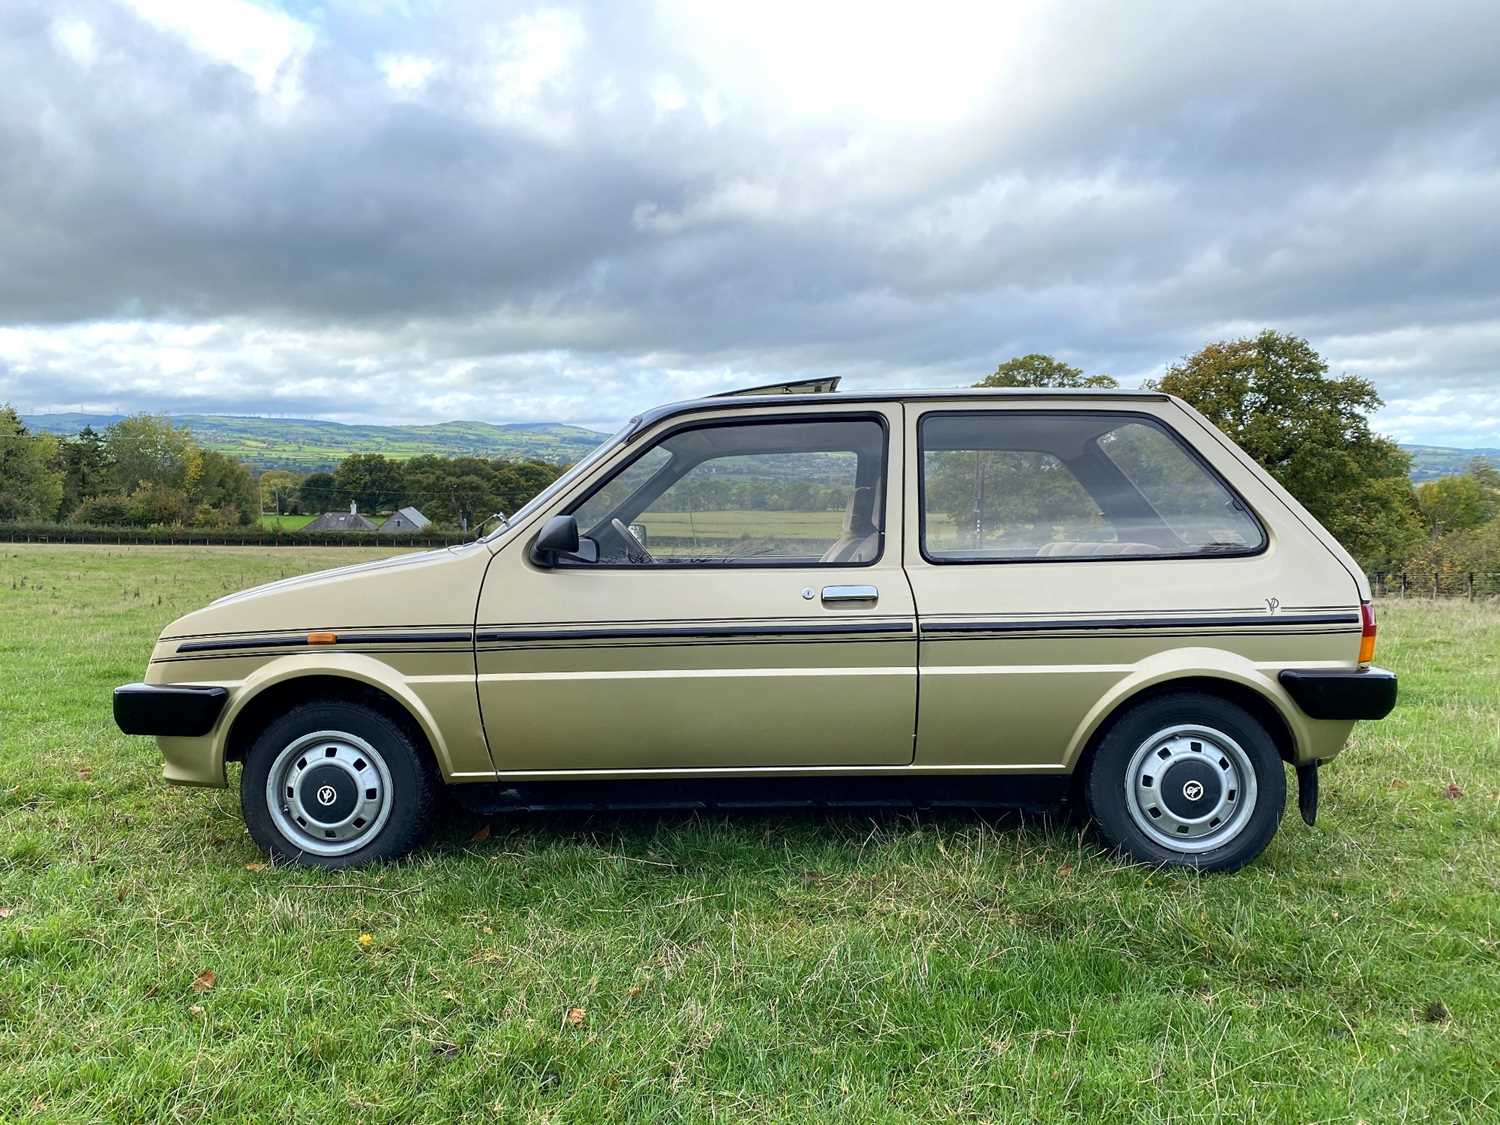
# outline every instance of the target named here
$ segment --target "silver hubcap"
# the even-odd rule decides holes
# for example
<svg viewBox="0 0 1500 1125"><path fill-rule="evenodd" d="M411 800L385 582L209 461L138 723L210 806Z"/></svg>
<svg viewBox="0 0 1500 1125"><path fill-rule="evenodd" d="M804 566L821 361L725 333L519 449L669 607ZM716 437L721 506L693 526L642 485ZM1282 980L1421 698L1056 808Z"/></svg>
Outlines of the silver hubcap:
<svg viewBox="0 0 1500 1125"><path fill-rule="evenodd" d="M267 779L266 800L273 822L294 846L310 853L327 856L345 855L362 847L382 829L390 814L392 785L388 767L380 753L366 741L347 732L323 731L302 736L283 749L273 762Z"/></svg>
<svg viewBox="0 0 1500 1125"><path fill-rule="evenodd" d="M1152 841L1170 850L1187 853L1202 853L1227 844L1243 831L1254 811L1258 791L1253 766L1244 749L1224 732L1197 725L1178 725L1157 732L1141 744L1130 759L1124 782L1126 804L1134 822Z"/></svg>

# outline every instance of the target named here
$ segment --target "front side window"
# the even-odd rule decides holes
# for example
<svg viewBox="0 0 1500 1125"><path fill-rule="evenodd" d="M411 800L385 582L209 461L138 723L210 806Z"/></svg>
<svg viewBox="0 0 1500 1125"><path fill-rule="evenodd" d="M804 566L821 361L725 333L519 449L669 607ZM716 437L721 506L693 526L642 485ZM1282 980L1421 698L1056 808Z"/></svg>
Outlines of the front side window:
<svg viewBox="0 0 1500 1125"><path fill-rule="evenodd" d="M1163 424L1147 416L1120 413L995 411L982 413L927 414L920 425L923 554L933 562L970 562L1045 559L1172 557L1242 554L1258 551L1266 542L1261 525L1217 475Z"/></svg>
<svg viewBox="0 0 1500 1125"><path fill-rule="evenodd" d="M646 566L661 565L866 565L881 555L884 509L885 430L880 422L866 418L704 424L670 432L599 486L572 510L581 534L599 545L599 561L572 565Z"/></svg>

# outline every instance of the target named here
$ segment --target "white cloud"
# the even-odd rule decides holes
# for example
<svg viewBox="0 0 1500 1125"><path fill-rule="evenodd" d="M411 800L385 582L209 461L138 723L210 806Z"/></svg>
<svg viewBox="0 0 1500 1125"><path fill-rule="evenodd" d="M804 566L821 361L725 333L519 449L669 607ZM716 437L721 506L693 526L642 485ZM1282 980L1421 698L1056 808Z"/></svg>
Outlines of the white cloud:
<svg viewBox="0 0 1500 1125"><path fill-rule="evenodd" d="M299 69L316 37L313 28L283 12L246 0L125 0L140 17L155 26L181 37L195 50L209 58L241 70L251 78L258 92L284 103L294 102L299 95Z"/></svg>
<svg viewBox="0 0 1500 1125"><path fill-rule="evenodd" d="M490 29L482 38L489 57L481 75L491 112L498 120L525 128L548 140L561 143L571 137L574 125L573 114L562 98L574 80L573 66L586 40L586 31L582 19L574 11L546 8L508 21L503 27Z"/></svg>
<svg viewBox="0 0 1500 1125"><path fill-rule="evenodd" d="M693 0L668 0L658 6L664 28L705 73L732 92L789 118L830 117L869 121L906 128L951 122L974 114L1001 82L1012 57L1022 46L1029 3L976 4L962 0L930 0L920 5L872 7L866 0L826 0L812 5L802 0L767 0L745 5L702 4Z"/></svg>
<svg viewBox="0 0 1500 1125"><path fill-rule="evenodd" d="M674 113L686 106L688 100L681 83L674 75L664 74L659 76L652 82L650 93L653 102L658 112L664 115Z"/></svg>
<svg viewBox="0 0 1500 1125"><path fill-rule="evenodd" d="M438 60L420 55L398 54L381 54L377 59L377 64L388 87L399 94L412 95L421 93L441 65Z"/></svg>
<svg viewBox="0 0 1500 1125"><path fill-rule="evenodd" d="M76 64L85 69L91 68L98 58L99 50L96 34L91 24L81 18L55 19L50 28L52 41L57 48Z"/></svg>

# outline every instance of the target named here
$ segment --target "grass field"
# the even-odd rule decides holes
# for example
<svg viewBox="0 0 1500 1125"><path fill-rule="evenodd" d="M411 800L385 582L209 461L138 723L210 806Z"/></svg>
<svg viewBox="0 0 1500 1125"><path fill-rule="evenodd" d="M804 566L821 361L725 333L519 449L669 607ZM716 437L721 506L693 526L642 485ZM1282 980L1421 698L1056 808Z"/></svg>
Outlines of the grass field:
<svg viewBox="0 0 1500 1125"><path fill-rule="evenodd" d="M1266 856L1238 875L1207 877L1121 866L1073 827L972 814L557 816L493 822L455 815L426 850L395 866L338 874L265 866L243 831L234 793L165 787L153 743L117 734L107 707L110 687L139 676L157 629L178 613L240 586L375 554L351 550L10 547L0 557L0 1119L230 1120L668 1120L1461 1121L1500 1113L1500 607L1459 602L1382 604L1381 660L1402 674L1402 704L1387 722L1360 727L1347 754L1326 769L1320 826L1309 830L1291 813Z"/></svg>
<svg viewBox="0 0 1500 1125"><path fill-rule="evenodd" d="M300 530L317 517L310 515L279 515L262 513L259 518L259 525L264 529L272 531L279 529L285 532Z"/></svg>
<svg viewBox="0 0 1500 1125"><path fill-rule="evenodd" d="M765 512L745 510L685 512L652 511L641 519L653 539L658 536L720 538L779 536L837 539L842 532L843 510L807 512Z"/></svg>

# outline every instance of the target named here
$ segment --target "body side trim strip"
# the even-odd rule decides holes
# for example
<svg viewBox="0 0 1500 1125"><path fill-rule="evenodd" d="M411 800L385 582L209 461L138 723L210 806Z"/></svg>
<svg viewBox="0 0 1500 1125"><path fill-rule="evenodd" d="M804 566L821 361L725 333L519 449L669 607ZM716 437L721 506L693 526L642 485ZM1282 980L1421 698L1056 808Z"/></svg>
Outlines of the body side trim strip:
<svg viewBox="0 0 1500 1125"><path fill-rule="evenodd" d="M610 639L664 638L707 638L753 636L785 636L863 634L911 634L914 630L913 622L878 622L857 621L780 625L705 626L566 629L520 631L482 630L476 634L476 643L527 641L564 641Z"/></svg>
<svg viewBox="0 0 1500 1125"><path fill-rule="evenodd" d="M190 652L269 648L346 646L360 644L391 644L402 645L456 642L472 643L472 631L441 633L338 634L334 641L311 645L306 636L266 637L245 637L210 640L190 641L179 644L175 651L181 653Z"/></svg>
<svg viewBox="0 0 1500 1125"><path fill-rule="evenodd" d="M658 680L823 677L851 678L869 676L915 678L920 672L915 665L893 667L794 667L790 668L762 667L735 669L655 669L620 671L614 670L551 672L479 673L480 682L521 682L599 680Z"/></svg>
<svg viewBox="0 0 1500 1125"><path fill-rule="evenodd" d="M1286 626L1340 624L1359 624L1358 613L1333 613L1329 614L1265 615L1260 617L1238 616L1138 618L1122 617L1104 617L1088 619L1002 620L973 620L921 621L922 633L1006 632L1073 630L1110 630L1251 627L1257 629Z"/></svg>

